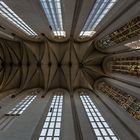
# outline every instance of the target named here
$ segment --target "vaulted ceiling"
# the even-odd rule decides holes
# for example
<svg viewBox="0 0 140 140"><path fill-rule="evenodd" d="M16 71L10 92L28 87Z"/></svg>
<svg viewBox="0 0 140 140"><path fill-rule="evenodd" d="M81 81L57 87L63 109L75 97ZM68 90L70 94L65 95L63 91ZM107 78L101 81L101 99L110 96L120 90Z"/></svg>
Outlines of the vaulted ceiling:
<svg viewBox="0 0 140 140"><path fill-rule="evenodd" d="M39 35L33 39L29 37L15 26L2 17L0 17L0 31L13 36L13 40L8 38L4 34L0 34L1 39L0 40L0 90L1 92L12 89L18 89L21 91L25 89L38 88L42 88L46 91L56 88L64 88L70 91L79 88L85 88L92 89L94 84L95 80L105 75L102 69L102 63L107 54L101 52L96 49L95 45L95 41L99 39L127 21L139 13L139 9L140 3L138 0L118 0L119 2L111 10L107 15L96 28L96 34L90 38L80 39L79 34L83 27L91 10L95 3L95 0L62 0L62 10L64 29L66 32L66 38L57 38L52 35L47 18L42 8L39 0L2 0Z"/></svg>
<svg viewBox="0 0 140 140"><path fill-rule="evenodd" d="M0 40L0 57L1 63L0 74L1 84L0 82L1 87L1 91L16 88L20 88L21 90L31 88L42 88L48 90L55 88L64 88L68 90L72 90L80 87L93 89L92 88L95 80L100 77L104 75L100 66L101 62L105 55L98 52L93 46L91 42L79 44L79 43L68 42L64 43L55 43L48 41L42 43L20 42L13 42L5 40Z"/></svg>

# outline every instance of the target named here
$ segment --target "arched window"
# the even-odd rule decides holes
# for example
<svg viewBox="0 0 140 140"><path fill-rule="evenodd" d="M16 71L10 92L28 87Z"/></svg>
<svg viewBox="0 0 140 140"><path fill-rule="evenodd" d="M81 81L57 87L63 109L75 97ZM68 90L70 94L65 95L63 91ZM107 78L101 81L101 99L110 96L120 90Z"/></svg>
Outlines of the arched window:
<svg viewBox="0 0 140 140"><path fill-rule="evenodd" d="M82 92L80 96L81 101L84 107L84 109L87 115L91 125L93 129L98 140L118 140L118 139L115 134L112 130L108 124L105 120L103 116L102 116L100 112L95 105L89 96L89 95L84 92Z"/></svg>
<svg viewBox="0 0 140 140"><path fill-rule="evenodd" d="M63 100L63 95L61 92L59 93L54 94L49 110L49 111L45 120L42 130L40 134L39 140L59 140L60 138L61 122L62 116Z"/></svg>

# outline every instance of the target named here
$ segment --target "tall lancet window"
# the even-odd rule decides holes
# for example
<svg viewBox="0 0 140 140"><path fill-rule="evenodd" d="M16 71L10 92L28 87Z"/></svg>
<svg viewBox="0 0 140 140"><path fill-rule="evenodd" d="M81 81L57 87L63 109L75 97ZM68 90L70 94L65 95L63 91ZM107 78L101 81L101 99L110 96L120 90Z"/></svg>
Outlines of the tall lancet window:
<svg viewBox="0 0 140 140"><path fill-rule="evenodd" d="M7 5L2 1L0 0L0 16L1 16L6 19L20 29L28 35L33 37L37 36L37 33L26 24L12 9L9 9L11 8L7 6L9 5Z"/></svg>
<svg viewBox="0 0 140 140"><path fill-rule="evenodd" d="M84 94L80 95L80 98L81 100L87 115L91 125L94 131L97 138L97 140L118 140L118 139L108 124L105 120L104 118L96 107L92 100L90 98L87 94Z"/></svg>
<svg viewBox="0 0 140 140"><path fill-rule="evenodd" d="M1 116L0 121L0 131L9 128L9 127L15 119L23 113L35 99L37 96L38 95L29 95L27 96L23 99L13 108L7 113L3 116Z"/></svg>
<svg viewBox="0 0 140 140"><path fill-rule="evenodd" d="M54 95L50 106L49 111L45 120L42 130L40 134L39 140L59 140L60 138L61 122L62 116L63 100L63 96L60 92L60 94L56 94Z"/></svg>
<svg viewBox="0 0 140 140"><path fill-rule="evenodd" d="M96 0L96 1L89 15L83 28L82 31L81 30L79 37L80 35L80 38L92 37L94 33L95 35L96 31L96 28L98 25L107 14L113 7L117 2L119 0Z"/></svg>
<svg viewBox="0 0 140 140"><path fill-rule="evenodd" d="M9 115L13 116L16 115L14 116L18 115L17 116L22 114L26 109L33 101L37 96L35 95L29 95L27 96L20 102L11 110L5 115L7 115L11 116Z"/></svg>
<svg viewBox="0 0 140 140"><path fill-rule="evenodd" d="M40 0L42 6L46 15L52 31L55 37L66 37L66 32L64 31L63 24L62 9L62 1L60 0Z"/></svg>

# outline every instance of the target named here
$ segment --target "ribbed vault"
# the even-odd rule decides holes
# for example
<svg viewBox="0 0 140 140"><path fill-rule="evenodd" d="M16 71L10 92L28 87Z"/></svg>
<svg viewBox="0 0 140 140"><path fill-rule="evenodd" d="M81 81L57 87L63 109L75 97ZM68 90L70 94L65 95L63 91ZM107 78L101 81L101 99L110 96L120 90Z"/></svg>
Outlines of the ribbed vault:
<svg viewBox="0 0 140 140"><path fill-rule="evenodd" d="M1 92L12 89L16 89L20 92L27 89L36 88L40 88L44 89L45 93L50 90L56 88L63 88L72 91L78 88L85 88L92 89L95 80L104 75L102 71L101 64L102 60L105 55L98 52L95 48L93 42L80 43L76 43L71 41L64 43L54 43L47 40L41 43L36 43L23 41L17 42L0 39L0 44L0 88Z"/></svg>

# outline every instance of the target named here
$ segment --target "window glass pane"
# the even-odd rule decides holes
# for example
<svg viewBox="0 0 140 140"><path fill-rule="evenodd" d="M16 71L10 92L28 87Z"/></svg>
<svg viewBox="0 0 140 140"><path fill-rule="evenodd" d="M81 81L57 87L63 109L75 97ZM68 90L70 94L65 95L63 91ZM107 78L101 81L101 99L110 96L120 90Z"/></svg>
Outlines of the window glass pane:
<svg viewBox="0 0 140 140"><path fill-rule="evenodd" d="M50 128L53 128L54 126L54 122L51 122L50 124Z"/></svg>
<svg viewBox="0 0 140 140"><path fill-rule="evenodd" d="M60 134L60 129L55 129L54 137L55 136L59 136Z"/></svg>
<svg viewBox="0 0 140 140"><path fill-rule="evenodd" d="M96 122L95 124L93 121L92 126L93 128L97 128Z"/></svg>
<svg viewBox="0 0 140 140"><path fill-rule="evenodd" d="M47 128L49 123L47 122L45 122L43 128Z"/></svg>
<svg viewBox="0 0 140 140"><path fill-rule="evenodd" d="M97 122L97 124L99 128L104 126L102 124L101 122Z"/></svg>
<svg viewBox="0 0 140 140"><path fill-rule="evenodd" d="M40 137L39 140L45 140L45 138L44 137Z"/></svg>
<svg viewBox="0 0 140 140"><path fill-rule="evenodd" d="M111 140L111 138L109 137L105 137L105 140Z"/></svg>
<svg viewBox="0 0 140 140"><path fill-rule="evenodd" d="M59 140L59 137L54 137L53 140Z"/></svg>
<svg viewBox="0 0 140 140"><path fill-rule="evenodd" d="M48 136L52 136L53 134L53 129L48 129L47 137Z"/></svg>
<svg viewBox="0 0 140 140"><path fill-rule="evenodd" d="M47 137L46 140L52 140L52 137Z"/></svg>
<svg viewBox="0 0 140 140"><path fill-rule="evenodd" d="M107 135L107 134L105 130L106 129L101 129L101 131L104 137L105 136Z"/></svg>
<svg viewBox="0 0 140 140"><path fill-rule="evenodd" d="M96 139L100 140L104 140L103 137L99 137Z"/></svg>
<svg viewBox="0 0 140 140"><path fill-rule="evenodd" d="M60 128L60 123L56 123L56 128Z"/></svg>
<svg viewBox="0 0 140 140"><path fill-rule="evenodd" d="M41 136L45 136L46 134L47 129L42 129L41 134Z"/></svg>
<svg viewBox="0 0 140 140"><path fill-rule="evenodd" d="M99 130L100 129L94 129L96 136L101 136L101 134Z"/></svg>

